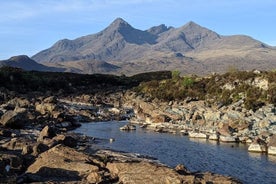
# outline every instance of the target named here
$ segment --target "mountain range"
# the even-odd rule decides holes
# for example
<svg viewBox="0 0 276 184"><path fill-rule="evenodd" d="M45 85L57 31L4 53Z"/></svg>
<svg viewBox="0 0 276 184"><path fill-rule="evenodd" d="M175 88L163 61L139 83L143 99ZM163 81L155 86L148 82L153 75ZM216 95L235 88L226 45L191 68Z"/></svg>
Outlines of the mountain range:
<svg viewBox="0 0 276 184"><path fill-rule="evenodd" d="M250 70L254 69L269 70L276 68L276 48L244 35L223 36L213 31L203 27L193 22L190 22L178 28L168 27L163 24L151 28L147 30L141 30L134 28L123 19L117 18L106 28L98 33L80 37L73 40L65 39L58 41L51 47L36 54L29 59L35 62L39 62L35 65L42 70L47 70L83 73L101 73L124 74L129 75L144 72L162 70L178 70L185 74L193 74L204 75L213 72L223 73L233 67L242 70Z"/></svg>

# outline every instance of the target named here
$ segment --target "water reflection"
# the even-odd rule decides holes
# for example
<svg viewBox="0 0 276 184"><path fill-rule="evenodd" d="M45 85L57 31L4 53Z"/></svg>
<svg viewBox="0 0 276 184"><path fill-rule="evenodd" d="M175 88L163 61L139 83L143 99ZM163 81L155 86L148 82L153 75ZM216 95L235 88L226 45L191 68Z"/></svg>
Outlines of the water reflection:
<svg viewBox="0 0 276 184"><path fill-rule="evenodd" d="M198 138L193 138L189 137L189 140L196 143L206 144L207 142L207 140L206 139Z"/></svg>
<svg viewBox="0 0 276 184"><path fill-rule="evenodd" d="M268 155L268 159L270 162L274 162L276 165L276 155Z"/></svg>
<svg viewBox="0 0 276 184"><path fill-rule="evenodd" d="M262 157L266 157L266 155L262 153L254 152L248 152L248 155L254 159L261 159Z"/></svg>

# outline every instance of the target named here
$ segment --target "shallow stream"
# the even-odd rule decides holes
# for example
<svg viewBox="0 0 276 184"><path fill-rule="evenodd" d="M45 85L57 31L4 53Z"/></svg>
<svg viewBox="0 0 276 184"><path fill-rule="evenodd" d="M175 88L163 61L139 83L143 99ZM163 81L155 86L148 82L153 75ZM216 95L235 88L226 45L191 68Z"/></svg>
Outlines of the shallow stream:
<svg viewBox="0 0 276 184"><path fill-rule="evenodd" d="M200 139L192 139L185 136L153 132L137 127L137 130L128 132L121 131L118 129L128 122L99 122L97 123L82 123L84 124L74 132L82 133L93 137L100 138L98 146L105 148L128 152L136 153L156 158L161 162L169 166L174 167L178 164L183 164L191 171L210 171L216 173L233 176L239 179L244 183L252 184L255 183L276 183L276 156L268 156L264 154L250 153L247 150L247 145L241 144L229 143L225 144L214 141L208 141ZM114 143L109 141L110 137L114 139Z"/></svg>

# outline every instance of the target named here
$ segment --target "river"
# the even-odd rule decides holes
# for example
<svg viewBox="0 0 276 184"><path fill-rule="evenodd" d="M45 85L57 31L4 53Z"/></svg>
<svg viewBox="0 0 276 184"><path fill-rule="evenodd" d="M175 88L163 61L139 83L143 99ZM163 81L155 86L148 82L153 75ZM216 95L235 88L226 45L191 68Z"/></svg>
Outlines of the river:
<svg viewBox="0 0 276 184"><path fill-rule="evenodd" d="M170 134L152 132L138 127L136 131L125 132L118 129L128 122L99 122L97 123L84 123L75 132L95 137L100 139L97 145L101 147L120 151L136 153L156 158L161 162L169 166L173 167L181 163L191 171L209 171L216 173L232 176L240 179L243 183L254 184L264 183L268 184L272 183L276 183L276 156L268 156L264 154L250 153L247 150L247 145L241 144L229 143L225 144L212 141L197 139L192 139L185 136ZM110 137L116 140L113 142L109 141Z"/></svg>

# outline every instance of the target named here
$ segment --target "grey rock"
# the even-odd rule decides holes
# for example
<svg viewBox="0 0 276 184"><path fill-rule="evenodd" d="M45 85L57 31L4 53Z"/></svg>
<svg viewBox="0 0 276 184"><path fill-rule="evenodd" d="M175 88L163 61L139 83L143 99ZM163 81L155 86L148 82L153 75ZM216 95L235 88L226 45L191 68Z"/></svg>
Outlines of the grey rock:
<svg viewBox="0 0 276 184"><path fill-rule="evenodd" d="M27 116L27 110L24 108L16 108L15 110L11 111L11 110L6 112L1 116L0 123L5 126L7 127L16 128L20 128L24 126L25 126L26 122L28 121Z"/></svg>

